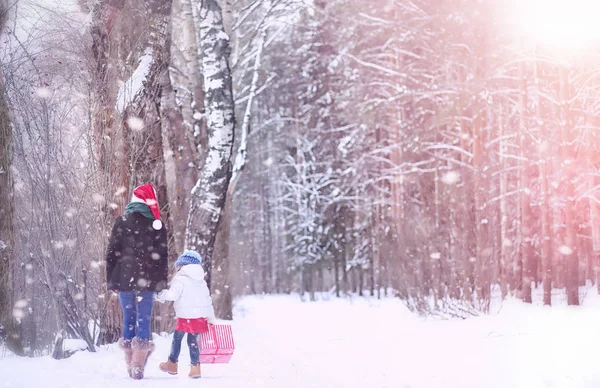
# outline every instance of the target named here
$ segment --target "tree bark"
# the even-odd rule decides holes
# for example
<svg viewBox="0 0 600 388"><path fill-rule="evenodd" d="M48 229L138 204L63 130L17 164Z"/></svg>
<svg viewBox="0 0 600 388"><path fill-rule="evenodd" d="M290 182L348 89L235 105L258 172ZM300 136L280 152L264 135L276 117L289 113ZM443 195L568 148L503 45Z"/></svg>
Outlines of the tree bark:
<svg viewBox="0 0 600 388"><path fill-rule="evenodd" d="M500 228L499 230L500 234L499 240L500 246L500 257L498 265L498 275L500 278L501 289L503 301L510 291L510 282L509 263L513 244L509 237L509 209L507 196L509 185L509 175L507 170L508 164L506 156L507 148L505 136L509 133L504 117L504 112L502 109L499 118L500 133L499 152L501 160L501 167L503 172L500 178L500 202L499 206Z"/></svg>
<svg viewBox="0 0 600 388"><path fill-rule="evenodd" d="M248 136L250 132L251 114L253 101L257 90L262 51L265 43L265 33L261 34L254 64L251 85L242 124L241 133L241 143L236 155L235 161L232 168L232 172L225 202L221 217L222 220L216 237L213 258L212 270L216 272L212 284L212 288L216 314L218 318L231 320L233 318L232 307L232 299L230 279L229 247L232 199L234 190L247 161Z"/></svg>
<svg viewBox="0 0 600 388"><path fill-rule="evenodd" d="M232 305L232 299L229 262L229 241L231 225L232 201L233 193L235 186L235 182L232 182L229 187L224 206L221 215L221 219L216 237L213 255L211 286L211 290L216 316L221 319L229 320L233 320Z"/></svg>
<svg viewBox="0 0 600 388"><path fill-rule="evenodd" d="M475 195L476 245L476 286L478 303L482 304L478 307L486 312L489 306L491 279L490 257L492 256L492 250L490 246L490 221L486 216L486 197L488 194L488 184L485 169L484 130L485 121L482 116L484 112L475 112L475 116L473 120L473 160L475 171L475 186L474 184Z"/></svg>
<svg viewBox="0 0 600 388"><path fill-rule="evenodd" d="M569 100L570 96L568 71L565 67L561 67L560 72L560 98L561 106L560 110L561 126L561 153L563 165L562 178L562 185L565 189L565 211L564 215L566 231L562 252L566 259L566 275L567 301L569 305L579 305L579 266L577 244L577 229L575 215L575 174L574 170L575 150L574 140L572 134L573 130L571 116L569 106Z"/></svg>
<svg viewBox="0 0 600 388"><path fill-rule="evenodd" d="M527 102L528 98L527 89L527 84L526 64L521 64L519 69L520 89L520 128L519 135L521 156L522 162L520 174L520 180L521 216L520 220L521 242L521 247L520 251L522 267L521 269L522 277L522 300L527 303L532 303L532 291L531 284L535 275L533 270L535 259L535 254L533 246L533 223L531 206L532 198L532 188L530 187L531 171L531 162L532 150L530 136L528 132L527 109Z"/></svg>
<svg viewBox="0 0 600 388"><path fill-rule="evenodd" d="M92 10L92 24L90 30L92 38L92 53L94 60L93 79L94 103L92 109L92 125L93 151L95 158L97 191L104 199L104 203L100 204L101 221L100 226L102 234L107 242L111 220L107 199L115 192L116 186L121 181L120 176L123 172L116 168L124 155L116 152L114 144L117 143L113 129L114 100L111 96L111 91L114 86L111 81L115 78L112 70L110 54L110 36L119 8L112 6L110 0L101 0L94 3ZM105 300L106 306L101 325L101 333L99 337L99 344L116 342L122 326L121 313L118 307L118 302L107 293ZM106 245L102 245L105 251ZM103 251L100 256L104 255Z"/></svg>
<svg viewBox="0 0 600 388"><path fill-rule="evenodd" d="M552 210L550 204L550 194L548 182L548 171L551 164L546 154L550 149L547 142L538 147L539 173L540 178L541 200L540 206L542 239L541 244L541 262L543 293L543 301L544 305L551 306L552 284L552 265L554 256L553 243L553 227ZM542 102L538 94L537 108L536 116L542 118L544 110L542 106ZM540 64L536 64L535 71L536 82L539 77L540 68ZM541 135L548 135L548 133L544 133Z"/></svg>
<svg viewBox="0 0 600 388"><path fill-rule="evenodd" d="M202 85L199 73L197 43L192 8L189 0L174 0L171 33L171 49L169 73L163 83L162 100L163 139L165 150L169 204L172 217L172 228L175 250L181 252L184 248L186 227L190 204L189 196L198 178L198 168L205 143L205 121L201 119L204 108Z"/></svg>
<svg viewBox="0 0 600 388"><path fill-rule="evenodd" d="M212 263L212 253L222 210L224 206L231 175L231 156L233 147L235 118L231 75L228 61L230 55L229 38L224 31L221 7L216 0L194 1L194 5L198 8L199 20L198 28L200 35L199 55L202 59L202 68L204 93L209 139L205 162L197 182L192 191L190 211L185 242L186 248L198 251L204 259L209 281Z"/></svg>
<svg viewBox="0 0 600 388"><path fill-rule="evenodd" d="M14 256L15 249L14 244L14 191L12 174L13 140L12 126L10 120L9 108L5 93L6 93L2 74L0 74L0 327L6 336L9 349L18 354L24 353L17 323L12 315L14 302L13 292L14 288L13 274ZM0 13L4 10L0 6Z"/></svg>

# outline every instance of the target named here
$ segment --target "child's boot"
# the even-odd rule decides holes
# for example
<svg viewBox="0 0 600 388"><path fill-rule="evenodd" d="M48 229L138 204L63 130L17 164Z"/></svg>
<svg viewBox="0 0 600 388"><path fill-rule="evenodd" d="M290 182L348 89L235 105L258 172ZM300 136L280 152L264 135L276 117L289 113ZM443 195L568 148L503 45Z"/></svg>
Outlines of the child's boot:
<svg viewBox="0 0 600 388"><path fill-rule="evenodd" d="M178 367L177 363L173 363L170 359L166 362L160 363L159 367L161 371L168 373L172 375L176 375L178 372Z"/></svg>
<svg viewBox="0 0 600 388"><path fill-rule="evenodd" d="M196 364L198 365L191 365L190 370L189 377L195 379L200 378L201 376L200 364Z"/></svg>

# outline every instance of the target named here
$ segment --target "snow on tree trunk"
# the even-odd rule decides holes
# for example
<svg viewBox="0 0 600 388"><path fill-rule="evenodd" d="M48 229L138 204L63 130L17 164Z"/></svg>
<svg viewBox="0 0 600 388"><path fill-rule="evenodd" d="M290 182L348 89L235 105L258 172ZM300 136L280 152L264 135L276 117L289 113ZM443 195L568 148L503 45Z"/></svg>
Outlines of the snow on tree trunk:
<svg viewBox="0 0 600 388"><path fill-rule="evenodd" d="M186 236L186 248L198 251L204 259L209 275L207 279L210 285L211 258L221 213L224 206L231 175L231 159L234 136L235 117L231 75L229 65L230 48L228 35L224 31L223 21L221 8L216 0L196 0L195 5L198 9L200 44L198 48L201 61L208 132L208 147L204 164L197 182L192 191L191 203Z"/></svg>
<svg viewBox="0 0 600 388"><path fill-rule="evenodd" d="M234 182L238 176L239 172L244 168L247 158L248 137L250 126L252 108L252 104L256 95L258 83L259 73L261 66L261 56L265 43L266 31L263 30L260 35L253 69L252 82L251 80L250 90L243 119L241 133L241 142L234 162L231 182Z"/></svg>
<svg viewBox="0 0 600 388"><path fill-rule="evenodd" d="M136 69L120 89L117 101L117 107L123 115L123 129L126 134L127 143L129 151L128 157L131 170L130 176L132 187L143 183L152 182L157 188L159 198L166 198L167 194L162 141L161 110L161 93L170 58L170 20L172 0L154 0L145 3L145 12L148 23L147 40Z"/></svg>
<svg viewBox="0 0 600 388"><path fill-rule="evenodd" d="M231 207L231 203L234 190L241 173L246 164L247 159L248 137L250 129L252 106L257 91L258 85L259 73L261 65L261 56L265 43L266 31L263 31L259 37L258 46L256 53L251 84L242 124L241 133L241 141L236 155L227 195L221 218L221 223L216 237L214 254L212 267L217 269L217 273L213 274L213 294L216 316L222 319L232 319L232 298L230 286L229 265L229 253L230 225L232 213Z"/></svg>
<svg viewBox="0 0 600 388"><path fill-rule="evenodd" d="M166 170L166 159L164 153L164 131L168 132L172 125L177 126L177 120L170 120L162 115L169 113L168 94L170 81L168 75L170 59L171 37L171 22L172 0L152 0L143 3L144 15L148 25L144 41L145 48L135 71L128 82L134 80L136 76L144 79L140 88L136 89L137 80L132 82L132 100L127 106L124 116L124 129L130 151L129 156L129 164L132 168L130 178L133 186L149 182L155 185L161 204L162 218L166 225L170 241L174 240L173 219L168 200L168 190ZM153 312L153 330L160 332L171 329L174 317L174 312L169 304L158 306ZM175 258L177 254L173 244L169 244L169 257ZM136 128L136 121L143 126Z"/></svg>

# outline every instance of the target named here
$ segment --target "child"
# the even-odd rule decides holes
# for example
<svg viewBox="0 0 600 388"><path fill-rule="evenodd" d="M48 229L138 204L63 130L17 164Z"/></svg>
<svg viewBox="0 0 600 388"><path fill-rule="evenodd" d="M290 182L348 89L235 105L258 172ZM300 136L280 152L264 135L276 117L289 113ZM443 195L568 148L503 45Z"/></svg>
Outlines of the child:
<svg viewBox="0 0 600 388"><path fill-rule="evenodd" d="M208 323L215 323L214 311L210 294L205 279L205 274L201 264L201 257L196 251L185 251L178 259L175 264L177 272L173 278L169 289L163 291L157 296L157 300L162 303L166 301L174 301L174 307L177 318L170 355L168 361L160 364L160 370L173 375L177 374L178 368L177 364L181 348L181 343L186 332L191 361L190 378L201 378L200 368L198 338L199 334L208 331Z"/></svg>

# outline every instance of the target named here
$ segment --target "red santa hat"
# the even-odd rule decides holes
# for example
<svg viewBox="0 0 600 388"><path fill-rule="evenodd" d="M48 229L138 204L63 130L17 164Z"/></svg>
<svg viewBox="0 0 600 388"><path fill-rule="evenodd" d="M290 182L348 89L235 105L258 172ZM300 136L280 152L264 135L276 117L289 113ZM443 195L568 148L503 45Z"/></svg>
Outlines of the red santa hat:
<svg viewBox="0 0 600 388"><path fill-rule="evenodd" d="M152 225L155 230L160 230L162 227L162 223L160 219L160 210L156 192L154 188L151 184L144 184L134 189L132 196L131 202L145 203L149 207L155 218Z"/></svg>

